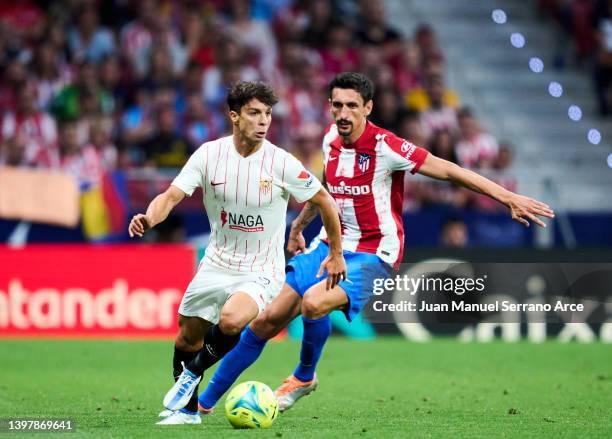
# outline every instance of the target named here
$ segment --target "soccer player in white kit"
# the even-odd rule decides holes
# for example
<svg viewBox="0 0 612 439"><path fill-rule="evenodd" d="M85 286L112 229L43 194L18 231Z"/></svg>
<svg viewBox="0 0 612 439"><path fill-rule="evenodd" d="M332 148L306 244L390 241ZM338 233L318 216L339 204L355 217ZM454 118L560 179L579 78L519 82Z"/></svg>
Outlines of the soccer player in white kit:
<svg viewBox="0 0 612 439"><path fill-rule="evenodd" d="M341 246L339 217L333 199L314 176L293 156L265 139L271 120L271 110L277 99L269 85L258 82L239 82L230 89L227 100L233 135L203 144L191 157L167 190L152 201L145 214L135 215L129 226L130 236L143 236L144 232L164 220L175 206L186 196L191 196L197 187L202 187L204 205L211 227L210 241L196 274L187 288L179 308L179 332L176 338L173 365L175 384L163 400L166 410L159 415L165 418L157 424L196 424L201 422L197 409L197 387L204 371L219 360L237 344L242 330L279 293L285 277L284 240L287 204L290 194L300 202L308 201L318 206L330 241L329 255L321 264L319 276L327 271L328 288L332 288L342 279L346 279L346 268Z"/></svg>

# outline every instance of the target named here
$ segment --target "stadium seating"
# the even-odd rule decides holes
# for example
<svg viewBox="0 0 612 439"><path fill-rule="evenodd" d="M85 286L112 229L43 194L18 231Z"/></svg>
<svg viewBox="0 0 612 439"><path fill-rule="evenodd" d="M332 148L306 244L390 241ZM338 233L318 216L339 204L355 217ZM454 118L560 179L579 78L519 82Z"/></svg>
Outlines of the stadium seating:
<svg viewBox="0 0 612 439"><path fill-rule="evenodd" d="M435 2L411 2L409 9L402 1L388 1L389 17L392 24L408 32L421 21L430 22L437 31L440 42L448 59L447 66L449 83L458 91L465 103L473 105L487 129L500 138L510 139L516 146L516 155L512 171L517 177L520 191L545 199L555 199L555 210L610 212L612 208L612 199L608 190L612 184L612 172L606 164L606 157L612 152L610 124L596 117L590 71L576 68L559 71L553 68L552 61L555 44L553 26L537 22L535 6L527 8L524 1L463 2L440 0ZM547 85L552 81L558 81L565 90L561 98L550 97ZM520 32L525 36L526 44L522 49L514 48L509 41L512 32ZM582 120L577 123L568 119L568 108L571 104L582 107ZM591 127L601 131L603 141L597 146L588 143L587 133ZM503 25L494 24L490 14L497 8L505 10L508 22ZM544 62L544 71L538 75L529 69L530 57L540 57Z"/></svg>

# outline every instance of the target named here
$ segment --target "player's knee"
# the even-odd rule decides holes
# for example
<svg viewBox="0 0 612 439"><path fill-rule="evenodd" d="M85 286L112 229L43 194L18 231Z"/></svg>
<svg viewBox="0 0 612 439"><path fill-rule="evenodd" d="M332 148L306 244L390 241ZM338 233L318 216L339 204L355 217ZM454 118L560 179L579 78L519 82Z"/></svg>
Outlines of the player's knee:
<svg viewBox="0 0 612 439"><path fill-rule="evenodd" d="M219 323L219 327L224 334L229 335L234 335L239 334L248 322L245 318L241 316L234 312L222 312L220 318Z"/></svg>
<svg viewBox="0 0 612 439"><path fill-rule="evenodd" d="M265 311L261 315L252 322L251 328L256 335L261 338L267 340L273 337L279 333L282 328L280 321L280 319L275 317L272 313L268 313Z"/></svg>
<svg viewBox="0 0 612 439"><path fill-rule="evenodd" d="M303 299L302 303L301 314L305 317L309 319L317 319L322 317L326 315L326 310L324 309L322 301L318 299L312 295L306 294Z"/></svg>

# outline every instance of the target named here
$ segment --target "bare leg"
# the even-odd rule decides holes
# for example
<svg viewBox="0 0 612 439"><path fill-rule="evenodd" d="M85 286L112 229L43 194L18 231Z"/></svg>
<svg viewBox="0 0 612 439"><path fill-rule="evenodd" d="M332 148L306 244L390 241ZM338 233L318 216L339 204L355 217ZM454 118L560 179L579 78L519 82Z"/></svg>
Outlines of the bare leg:
<svg viewBox="0 0 612 439"><path fill-rule="evenodd" d="M251 330L260 338L266 340L272 338L276 335L290 322L300 313L301 309L302 300L298 293L293 290L288 284L284 284L279 294L250 325Z"/></svg>
<svg viewBox="0 0 612 439"><path fill-rule="evenodd" d="M301 311L303 316L309 319L318 319L328 315L332 310L341 309L348 305L349 301L346 293L339 285L330 290L326 290L326 281L324 280L316 284L306 291L302 303Z"/></svg>
<svg viewBox="0 0 612 439"><path fill-rule="evenodd" d="M222 361L199 400L201 412L209 412L223 394L227 391L245 369L255 362L263 350L267 340L273 337L299 313L301 308L301 298L289 285L284 284L279 294L249 326L243 333L239 343Z"/></svg>

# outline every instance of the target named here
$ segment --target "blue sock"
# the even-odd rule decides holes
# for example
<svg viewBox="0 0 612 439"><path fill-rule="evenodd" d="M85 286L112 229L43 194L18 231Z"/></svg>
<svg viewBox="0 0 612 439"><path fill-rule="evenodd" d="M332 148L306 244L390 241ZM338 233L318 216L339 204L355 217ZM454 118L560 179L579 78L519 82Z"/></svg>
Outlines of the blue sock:
<svg viewBox="0 0 612 439"><path fill-rule="evenodd" d="M316 366L320 358L322 351L327 339L331 333L331 320L329 315L319 319L313 320L302 317L304 329L300 357L300 362L293 375L299 380L305 382L310 381L313 379Z"/></svg>
<svg viewBox="0 0 612 439"><path fill-rule="evenodd" d="M199 396L198 401L201 406L207 409L213 408L222 395L227 391L236 380L242 372L255 362L262 352L267 341L259 337L247 326L241 336L239 343L224 357L207 386L204 392Z"/></svg>

